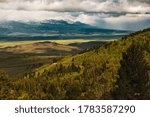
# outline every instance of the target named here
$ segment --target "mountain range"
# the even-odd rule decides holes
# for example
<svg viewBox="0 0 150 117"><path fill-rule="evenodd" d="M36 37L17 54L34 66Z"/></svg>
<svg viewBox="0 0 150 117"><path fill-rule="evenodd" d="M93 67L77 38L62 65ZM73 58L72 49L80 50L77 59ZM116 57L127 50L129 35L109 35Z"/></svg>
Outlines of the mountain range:
<svg viewBox="0 0 150 117"><path fill-rule="evenodd" d="M127 34L131 32L129 31L123 30L107 29L103 29L93 26L79 22L75 22L60 20L46 20L48 21L40 22L23 22L13 21L1 22L0 25L0 40L24 40L28 38L28 40L48 39L70 39L85 38L83 39L96 38L101 36L104 38L111 38L114 36L126 35Z"/></svg>

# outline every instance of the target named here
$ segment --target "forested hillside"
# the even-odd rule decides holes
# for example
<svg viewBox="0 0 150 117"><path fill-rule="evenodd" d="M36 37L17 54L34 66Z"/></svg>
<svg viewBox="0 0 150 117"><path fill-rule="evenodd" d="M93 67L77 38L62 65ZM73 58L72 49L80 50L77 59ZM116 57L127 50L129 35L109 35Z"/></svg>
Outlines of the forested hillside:
<svg viewBox="0 0 150 117"><path fill-rule="evenodd" d="M47 64L41 67L36 69L29 73L27 73L22 77L14 79L10 78L2 70L0 73L0 99L150 99L150 28L124 37L120 40L111 42L103 46L95 47L91 49L87 50L75 55L65 57L56 63L51 64Z"/></svg>

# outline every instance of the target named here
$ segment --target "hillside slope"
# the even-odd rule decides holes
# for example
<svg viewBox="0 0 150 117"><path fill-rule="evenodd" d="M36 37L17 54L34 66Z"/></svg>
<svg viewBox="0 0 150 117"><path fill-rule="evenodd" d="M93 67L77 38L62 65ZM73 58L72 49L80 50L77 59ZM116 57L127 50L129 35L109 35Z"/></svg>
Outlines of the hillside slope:
<svg viewBox="0 0 150 117"><path fill-rule="evenodd" d="M111 42L103 46L97 47L94 48L73 56L68 56L61 60L56 63L51 64L47 64L41 67L36 69L30 73L26 74L23 78L20 78L16 81L12 81L14 84L12 90L14 97L10 97L10 92L7 94L10 99L150 99L150 95L143 95L145 94L149 94L150 86L149 87L150 77L150 28L145 30L132 34L123 38L122 40ZM5 96L0 98L6 98Z"/></svg>

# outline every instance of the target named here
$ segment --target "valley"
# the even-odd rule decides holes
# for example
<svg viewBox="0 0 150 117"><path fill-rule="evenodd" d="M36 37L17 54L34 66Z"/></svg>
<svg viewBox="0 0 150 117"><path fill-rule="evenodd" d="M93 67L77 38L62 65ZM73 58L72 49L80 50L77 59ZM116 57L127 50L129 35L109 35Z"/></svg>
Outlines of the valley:
<svg viewBox="0 0 150 117"><path fill-rule="evenodd" d="M40 99L45 100L90 100L110 100L114 99L125 100L141 100L150 99L149 91L150 89L150 28L149 28L124 36L120 40L92 42L78 42L63 44L58 43L54 42L46 42L48 41L24 44L7 47L6 46L0 49L1 54L0 59L0 99L6 99L29 100L36 100Z"/></svg>

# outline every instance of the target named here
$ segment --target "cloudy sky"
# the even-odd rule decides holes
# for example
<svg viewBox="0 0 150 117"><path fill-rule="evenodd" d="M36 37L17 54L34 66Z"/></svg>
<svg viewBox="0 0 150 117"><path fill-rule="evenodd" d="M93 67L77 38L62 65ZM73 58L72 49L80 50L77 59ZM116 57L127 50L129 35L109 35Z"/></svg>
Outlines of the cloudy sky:
<svg viewBox="0 0 150 117"><path fill-rule="evenodd" d="M25 22L34 21L39 22L46 20L54 19L58 20L77 21L97 26L102 28L123 29L137 30L145 28L150 27L150 0L0 0L0 20L1 22L6 21L20 21Z"/></svg>

